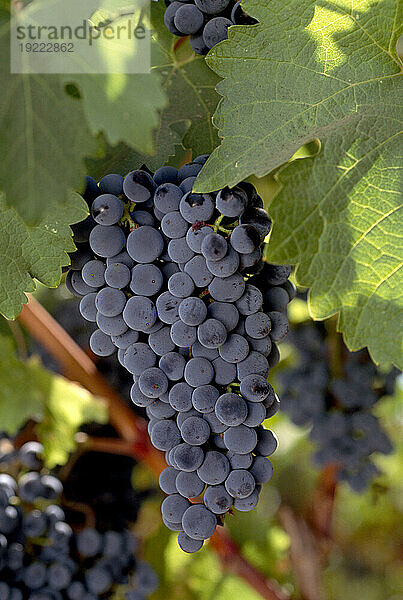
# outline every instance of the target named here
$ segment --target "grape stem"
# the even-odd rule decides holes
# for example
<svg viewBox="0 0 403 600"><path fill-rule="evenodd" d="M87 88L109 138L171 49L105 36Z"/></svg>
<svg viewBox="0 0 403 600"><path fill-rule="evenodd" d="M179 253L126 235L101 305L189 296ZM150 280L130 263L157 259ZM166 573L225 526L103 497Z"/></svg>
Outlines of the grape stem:
<svg viewBox="0 0 403 600"><path fill-rule="evenodd" d="M157 477L166 466L163 454L154 449L149 440L144 419L140 418L125 404L123 399L108 383L97 370L93 361L72 339L68 334L34 298L28 295L28 301L17 319L36 341L40 343L59 364L65 377L82 385L91 392L106 399L109 409L110 421L123 440L131 444L133 457L145 463ZM284 593L277 582L270 580L246 560L241 554L239 548L224 529L220 526L210 539L210 545L217 553L225 570L243 578L264 600L289 600L289 596Z"/></svg>

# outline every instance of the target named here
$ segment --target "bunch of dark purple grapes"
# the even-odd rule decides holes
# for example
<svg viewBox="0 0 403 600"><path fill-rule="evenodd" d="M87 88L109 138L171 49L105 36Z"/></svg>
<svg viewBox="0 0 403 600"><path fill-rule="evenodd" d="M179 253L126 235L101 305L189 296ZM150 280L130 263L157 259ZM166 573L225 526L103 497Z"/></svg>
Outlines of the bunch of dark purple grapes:
<svg viewBox="0 0 403 600"><path fill-rule="evenodd" d="M296 425L311 425L310 437L318 447L314 455L314 462L320 466L335 464L339 466L339 478L347 482L355 492L363 492L374 477L380 474L379 470L371 459L376 452L387 454L393 451L392 445L379 420L371 411L382 396L393 393L394 381L397 373L395 369L386 375L377 369L366 351L349 352L342 342L340 336L338 346L340 350L337 360L340 372L335 376L330 367L329 344L324 325L312 322L298 326L291 331L289 341L294 344L298 352L298 365L280 374L280 380L282 384L282 410L288 414Z"/></svg>
<svg viewBox="0 0 403 600"><path fill-rule="evenodd" d="M195 53L204 55L218 43L228 38L228 29L231 25L246 24L255 24L255 20L244 13L241 7L241 1L227 0L182 0L176 1L164 0L167 6L164 17L164 22L168 30L173 34L179 36L185 36L190 35L190 44Z"/></svg>
<svg viewBox="0 0 403 600"><path fill-rule="evenodd" d="M0 599L5 600L96 600L110 593L119 585L127 600L145 600L158 586L157 576L147 563L134 559L137 542L129 530L101 532L94 528L87 527L75 534L68 523L60 502L63 486L58 478L43 471L41 457L43 446L36 442L28 442L18 451L13 450L1 455L0 490Z"/></svg>
<svg viewBox="0 0 403 600"><path fill-rule="evenodd" d="M266 377L280 359L276 344L288 332L287 305L296 290L288 280L291 268L264 263L262 256L265 238L270 232L271 222L254 187L247 182L209 194L196 194L192 190L195 179L207 157L201 156L180 168L162 167L153 175L144 170L131 171L125 178L115 174L106 175L98 184L89 178L84 195L91 207L91 216L75 228L76 239L82 242L74 255L66 283L75 295L81 295L80 309L84 318L97 323L98 328L90 337L90 348L101 357L117 351L118 360L133 376L131 399L135 405L146 409L151 440L156 448L166 452L167 467L160 477L161 489L169 495L162 504L163 520L170 529L179 531L179 545L187 552L197 551L222 522L222 516L234 508L246 512L256 506L262 484L271 478L273 470L268 456L274 452L277 442L273 433L261 425L277 411L279 402ZM199 503L191 504L190 499L203 497Z"/></svg>

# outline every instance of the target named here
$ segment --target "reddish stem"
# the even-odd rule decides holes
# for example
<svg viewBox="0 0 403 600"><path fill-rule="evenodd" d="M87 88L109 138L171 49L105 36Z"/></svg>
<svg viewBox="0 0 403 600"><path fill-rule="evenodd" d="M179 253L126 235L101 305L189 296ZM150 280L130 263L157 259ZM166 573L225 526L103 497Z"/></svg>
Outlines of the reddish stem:
<svg viewBox="0 0 403 600"><path fill-rule="evenodd" d="M137 459L146 463L150 470L157 476L166 465L163 455L152 446L148 437L145 421L128 408L121 397L98 372L93 361L70 337L67 333L34 298L30 297L28 303L24 306L19 318L20 322L60 365L66 377L81 384L94 394L105 398L108 403L110 421L125 442L132 444L132 455ZM242 578L266 600L289 600L276 583L272 582L256 569L241 555L238 547L220 526L210 540L211 545L219 556L224 568ZM105 439L100 443L105 449ZM113 449L117 451L117 446L113 444ZM91 443L95 442L91 437Z"/></svg>
<svg viewBox="0 0 403 600"><path fill-rule="evenodd" d="M334 507L337 485L337 479L338 469L337 465L329 465L322 470L319 477L317 486L313 496L311 512L309 519L311 525L317 536L325 540L330 540L331 534Z"/></svg>

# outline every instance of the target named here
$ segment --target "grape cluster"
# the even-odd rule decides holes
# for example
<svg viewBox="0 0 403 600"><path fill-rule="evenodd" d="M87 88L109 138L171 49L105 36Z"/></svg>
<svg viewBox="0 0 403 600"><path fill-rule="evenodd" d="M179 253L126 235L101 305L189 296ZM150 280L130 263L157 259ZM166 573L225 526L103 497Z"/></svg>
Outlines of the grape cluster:
<svg viewBox="0 0 403 600"><path fill-rule="evenodd" d="M276 412L279 402L266 377L279 360L277 344L288 332L287 305L295 292L289 280L290 267L266 264L261 257L265 238L270 231L271 222L254 187L247 182L209 194L197 194L192 191L194 181L207 157L203 156L180 168L162 167L153 175L144 170L133 171L124 178L114 174L107 175L98 184L89 178L84 196L91 203L92 227L87 228L89 246L79 247L65 282L75 295L83 295L79 308L85 318L98 324L98 329L91 335L90 346L94 353L103 356L117 352L119 361L133 376L131 399L136 406L145 408L149 421L148 429L153 446L165 452L168 466L161 475L160 486L169 495L162 504L163 521L170 529L179 531L179 545L187 552L197 551L222 521L222 515L233 508L247 512L257 505L261 485L271 478L273 470L269 458L277 446L275 435L261 424ZM193 504L189 500L203 495L203 503ZM89 220L76 228L81 233Z"/></svg>
<svg viewBox="0 0 403 600"><path fill-rule="evenodd" d="M0 599L7 600L96 600L121 585L127 600L144 600L157 588L157 576L147 563L135 560L136 540L128 530L100 532L93 528L84 528L77 535L73 532L59 503L63 489L60 480L54 476L43 472L41 458L43 447L38 442L28 442L18 451L2 456L1 465L19 476L15 478L7 472L0 472Z"/></svg>
<svg viewBox="0 0 403 600"><path fill-rule="evenodd" d="M370 412L381 396L392 392L394 378L396 374L394 371L385 379L370 359L366 351L349 352L338 336L338 345L341 350L338 361L342 367L336 376L330 367L329 353L330 349L323 325L319 323L307 323L299 326L290 333L290 340L298 350L299 362L297 367L280 374L280 380L282 384L282 410L288 413L295 425L311 425L310 437L318 447L314 455L315 462L319 467L335 463L340 467L339 475L340 479L348 482L354 491L363 492L379 471L370 457L377 452L387 454L392 451L392 445L386 433L381 427L378 418Z"/></svg>
<svg viewBox="0 0 403 600"><path fill-rule="evenodd" d="M164 16L164 24L170 32L177 36L185 36L190 35L190 44L195 53L204 55L219 42L228 38L228 28L235 24L252 24L256 21L244 13L241 7L241 1L227 0L164 0L167 7Z"/></svg>

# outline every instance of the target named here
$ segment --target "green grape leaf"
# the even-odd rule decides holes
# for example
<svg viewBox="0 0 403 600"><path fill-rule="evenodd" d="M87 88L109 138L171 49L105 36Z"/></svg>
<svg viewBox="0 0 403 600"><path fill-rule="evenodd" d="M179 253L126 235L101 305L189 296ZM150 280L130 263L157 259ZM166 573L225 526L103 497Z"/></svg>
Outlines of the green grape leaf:
<svg viewBox="0 0 403 600"><path fill-rule="evenodd" d="M284 164L301 144L319 137L322 147L318 157L294 161L281 171L282 190L269 207L275 226L266 255L270 261L297 264L297 282L310 287L309 306L312 317L320 320L339 312L339 325L349 349L356 350L367 345L374 361L402 364L402 320L401 285L402 239L399 235L400 184L399 137L402 119L400 63L396 48L403 7L395 0L354 3L348 0L312 2L305 0L285 3L274 0L265 3L249 0L245 2L245 9L260 21L256 26L236 28L230 33L230 39L215 47L207 61L224 79L217 88L224 97L214 118L224 141L207 163L196 183L196 189L207 191L234 184L252 172L261 176Z"/></svg>
<svg viewBox="0 0 403 600"><path fill-rule="evenodd" d="M61 207L70 189L80 189L85 172L84 157L94 151L95 145L87 126L81 102L70 97L65 92L62 80L58 75L44 75L10 74L10 40L8 19L9 13L0 9L0 48L1 52L0 69L3 90L0 99L0 117L2 121L2 135L0 141L0 150L2 157L0 168L0 189L5 191L8 206L14 206L27 224L34 225L50 208Z"/></svg>
<svg viewBox="0 0 403 600"><path fill-rule="evenodd" d="M88 212L87 206L79 194L73 193L70 200L65 201L56 206L47 207L46 212L36 226L27 225L14 208L7 207L4 198L0 194L0 213L1 217L0 232L0 255L2 259L0 263L0 313L9 319L15 318L21 310L22 306L27 300L25 293L35 291L35 278L48 287L57 287L61 279L61 267L70 264L70 259L67 253L76 250L72 238L72 234L69 224L81 221L87 216Z"/></svg>
<svg viewBox="0 0 403 600"><path fill-rule="evenodd" d="M375 363L392 362L402 368L402 326L403 322L402 279L403 249L401 191L397 174L402 163L399 159L399 141L397 136L385 137L381 130L385 121L374 117L368 133L369 119L357 119L353 127L350 121L324 143L322 151L315 159L296 160L280 172L279 179L283 186L268 208L274 223L273 232L265 255L269 261L297 264L296 279L300 285L309 287L309 310L314 319L324 319L339 312L338 329L343 332L346 344L352 351L367 346Z"/></svg>
<svg viewBox="0 0 403 600"><path fill-rule="evenodd" d="M49 468L64 464L67 460L69 455L76 447L74 436L83 424L91 422L106 423L108 419L106 404L101 400L92 396L87 390L59 376L54 376L40 368L38 375L41 384L47 391L46 403L43 417L36 427L39 438L44 447L44 454L46 463Z"/></svg>
<svg viewBox="0 0 403 600"><path fill-rule="evenodd" d="M124 142L138 151L151 154L154 152L153 131L158 127L159 121L158 111L163 109L166 104L166 97L161 87L159 76L154 72L147 74L121 74L71 75L65 80L77 84L81 94L85 112L90 129L95 135L103 131L110 144L114 145L120 142Z"/></svg>
<svg viewBox="0 0 403 600"><path fill-rule="evenodd" d="M0 421L2 430L9 434L15 434L22 425L28 420L32 418L38 421L43 415L43 406L44 406L42 393L33 382L31 368L16 358L12 339L2 335L0 337Z"/></svg>
<svg viewBox="0 0 403 600"><path fill-rule="evenodd" d="M280 0L245 0L243 8L260 22L256 25L230 27L229 39L215 46L207 57L207 64L223 78L216 88L223 97L213 118L222 141L202 170L195 185L196 191L212 191L238 182L251 174L263 176L286 162L300 146L315 138L325 139L333 136L344 122L354 122L358 118L368 119L366 129L369 134L373 116L383 121L384 126L379 128L380 138L374 140L374 145L395 134L401 97L398 91L398 76L402 66L396 52L396 43L403 20L403 5L397 0L364 0L358 3L351 0L291 0L287 2Z"/></svg>
<svg viewBox="0 0 403 600"><path fill-rule="evenodd" d="M66 462L68 455L75 447L74 436L82 424L92 421L103 423L107 421L107 412L105 403L92 395L83 388L43 368L35 358L24 362L16 357L12 339L0 334L0 421L2 430L13 436L29 419L37 422L36 430L45 450L45 462L50 467Z"/></svg>

